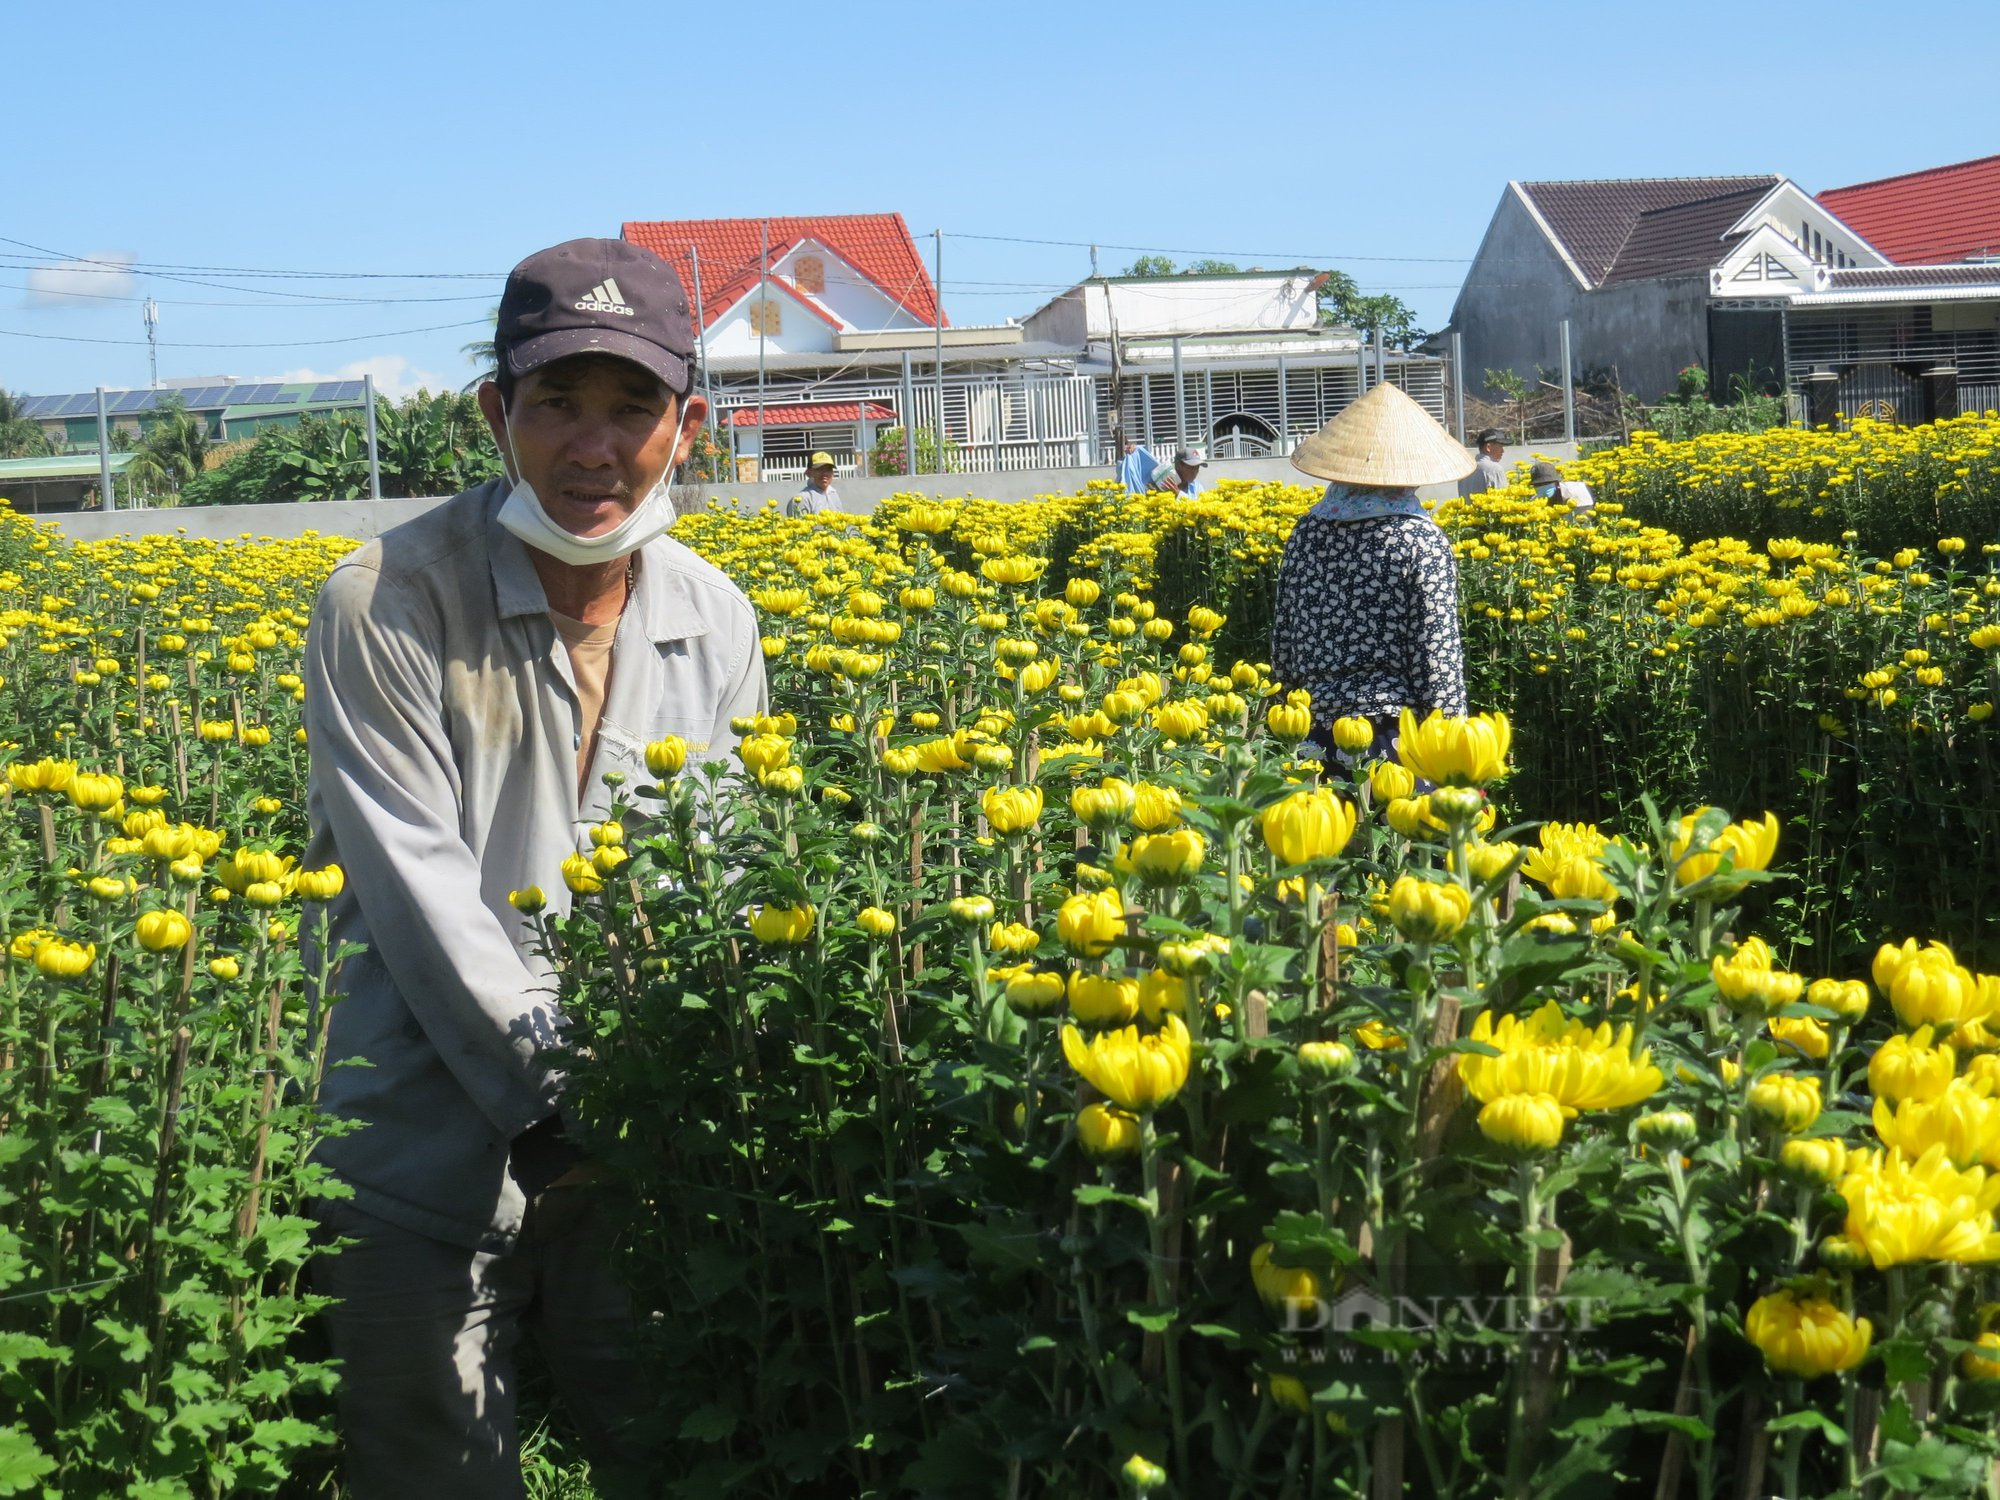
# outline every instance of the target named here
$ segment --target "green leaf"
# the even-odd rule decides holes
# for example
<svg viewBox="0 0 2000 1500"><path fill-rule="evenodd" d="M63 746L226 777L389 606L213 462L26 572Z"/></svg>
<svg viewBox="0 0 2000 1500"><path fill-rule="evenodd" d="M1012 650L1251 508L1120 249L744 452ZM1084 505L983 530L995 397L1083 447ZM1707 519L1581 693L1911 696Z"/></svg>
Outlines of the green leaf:
<svg viewBox="0 0 2000 1500"><path fill-rule="evenodd" d="M1780 1433L1797 1430L1818 1430L1831 1442L1838 1446L1845 1446L1849 1440L1845 1429L1818 1410L1807 1408L1784 1415L1765 1424L1767 1433Z"/></svg>
<svg viewBox="0 0 2000 1500"><path fill-rule="evenodd" d="M1278 1263L1317 1265L1328 1259L1337 1265L1350 1265L1359 1261L1359 1253L1339 1230L1323 1224L1315 1217L1287 1210L1278 1215L1266 1232L1273 1245Z"/></svg>
<svg viewBox="0 0 2000 1500"><path fill-rule="evenodd" d="M1934 1352L1925 1341L1911 1338L1896 1338L1877 1345L1883 1367L1885 1382L1892 1386L1929 1379L1933 1371ZM1890 1413L1885 1413L1885 1433ZM1913 1427L1908 1435L1913 1438L1916 1432Z"/></svg>
<svg viewBox="0 0 2000 1500"><path fill-rule="evenodd" d="M30 1434L19 1425L0 1429L0 1495L22 1494L31 1490L46 1476L57 1468L56 1461L44 1454Z"/></svg>
<svg viewBox="0 0 2000 1500"><path fill-rule="evenodd" d="M92 1321L92 1326L118 1346L119 1357L127 1363L141 1363L146 1359L151 1347L149 1339L142 1325L122 1323L108 1316Z"/></svg>
<svg viewBox="0 0 2000 1500"><path fill-rule="evenodd" d="M734 1432L739 1424L738 1415L717 1403L700 1407L689 1413L680 1426L679 1437L686 1440L701 1442L723 1441Z"/></svg>
<svg viewBox="0 0 2000 1500"><path fill-rule="evenodd" d="M1163 1333L1172 1327L1178 1317L1178 1309L1171 1307L1163 1309L1147 1307L1126 1308L1125 1316L1127 1321L1150 1333Z"/></svg>
<svg viewBox="0 0 2000 1500"><path fill-rule="evenodd" d="M1079 1205L1088 1207L1111 1203L1131 1208L1143 1214L1149 1214L1151 1211L1146 1199L1098 1184L1084 1184L1075 1189L1075 1200Z"/></svg>

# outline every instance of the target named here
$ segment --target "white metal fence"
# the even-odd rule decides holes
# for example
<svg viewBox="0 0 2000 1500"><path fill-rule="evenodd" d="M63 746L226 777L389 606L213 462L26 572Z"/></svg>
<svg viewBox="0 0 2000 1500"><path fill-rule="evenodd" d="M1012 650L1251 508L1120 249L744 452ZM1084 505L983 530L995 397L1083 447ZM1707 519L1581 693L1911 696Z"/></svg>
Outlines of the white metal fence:
<svg viewBox="0 0 2000 1500"><path fill-rule="evenodd" d="M1208 447L1216 457L1259 457L1286 454L1377 380L1372 364L1350 361L1184 371L1177 398L1172 371L1125 371L1119 383L1119 410L1113 411L1110 377L1100 374L1007 373L945 376L941 424L936 378L915 377L906 391L898 374L766 389L760 472L767 480L802 476L811 451L828 451L843 474L863 472L869 447L906 415L919 432L943 431L954 472L973 473L1103 465L1115 461L1114 430L1119 425L1158 452L1186 444ZM1421 356L1390 355L1384 375L1449 427L1450 385L1446 362ZM830 404L888 409L890 419L780 426L787 409ZM740 440L760 428L731 426L732 413L757 409L755 391L736 385L717 390L718 420Z"/></svg>

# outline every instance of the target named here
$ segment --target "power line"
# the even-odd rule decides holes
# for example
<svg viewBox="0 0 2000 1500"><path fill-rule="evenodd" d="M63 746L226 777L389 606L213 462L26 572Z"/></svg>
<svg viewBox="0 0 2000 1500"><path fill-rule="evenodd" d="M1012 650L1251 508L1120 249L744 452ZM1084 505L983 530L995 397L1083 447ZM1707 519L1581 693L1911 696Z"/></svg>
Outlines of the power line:
<svg viewBox="0 0 2000 1500"><path fill-rule="evenodd" d="M481 318L456 322L338 337L255 342L160 341L159 348L252 349L304 347L354 343L450 329L488 326L487 319ZM145 347L147 340L114 339L28 332L0 328L0 336L50 341L134 347Z"/></svg>
<svg viewBox="0 0 2000 1500"><path fill-rule="evenodd" d="M128 263L87 256L77 256L0 234L0 241L83 266L96 266L127 273L164 271L317 280L375 279L390 280L504 280L507 272L437 272L309 271L293 269L249 268L135 261Z"/></svg>
<svg viewBox="0 0 2000 1500"><path fill-rule="evenodd" d="M952 232L946 232L950 238L1085 249L1091 248L1161 254L1187 255L1207 258L1240 257L1278 260L1291 259L1298 263L1293 269L1309 264L1343 261L1366 262L1467 264L1473 257L1401 256L1380 256L1234 250L1196 249L1086 241L1078 241Z"/></svg>
<svg viewBox="0 0 2000 1500"><path fill-rule="evenodd" d="M342 298L300 302L286 305L303 310L315 308L339 310L363 306L379 306L492 301L488 294L469 294L465 295L430 297ZM34 286L30 284L0 281L0 286L28 291L38 296L130 303L147 301L144 294L100 293ZM178 298L156 298L161 306L189 307L261 308L268 311L275 310L269 302L230 301ZM10 266L0 265L0 269L15 269ZM71 274L66 268L62 274Z"/></svg>

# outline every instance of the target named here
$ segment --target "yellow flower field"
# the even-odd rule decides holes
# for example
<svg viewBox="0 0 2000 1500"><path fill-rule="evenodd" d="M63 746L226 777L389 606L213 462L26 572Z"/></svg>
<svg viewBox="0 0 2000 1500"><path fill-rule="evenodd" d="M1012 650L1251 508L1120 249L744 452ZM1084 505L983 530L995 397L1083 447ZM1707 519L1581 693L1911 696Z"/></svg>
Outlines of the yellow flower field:
<svg viewBox="0 0 2000 1500"><path fill-rule="evenodd" d="M1985 544L1938 535L1880 560L1849 544L1682 542L1604 505L1583 524L1515 490L1438 511L1460 554L1475 719L1406 727L1403 761L1320 774L1295 758L1310 717L1261 666L1275 558L1311 490L1226 483L1194 503L1092 489L1023 506L898 498L864 521L693 516L678 534L740 578L762 612L774 714L741 726L740 779L660 742L623 820L580 831L576 856L515 899L562 961L580 1117L633 1203L632 1270L661 1331L684 1483L703 1493L1262 1493L1459 1495L1647 1491L1667 1469L1704 1497L1757 1466L1787 1495L1876 1483L1981 1494L1993 1416L2000 1096L1990 749L2000 602ZM327 955L309 942L343 877L305 868L298 653L316 585L348 542L199 544L174 535L72 548L11 518L0 529L0 735L7 743L0 909L6 992L0 1065L0 1477L84 1494L143 1476L153 1494L259 1493L326 1468L325 1368L298 1339L313 1135Z"/></svg>

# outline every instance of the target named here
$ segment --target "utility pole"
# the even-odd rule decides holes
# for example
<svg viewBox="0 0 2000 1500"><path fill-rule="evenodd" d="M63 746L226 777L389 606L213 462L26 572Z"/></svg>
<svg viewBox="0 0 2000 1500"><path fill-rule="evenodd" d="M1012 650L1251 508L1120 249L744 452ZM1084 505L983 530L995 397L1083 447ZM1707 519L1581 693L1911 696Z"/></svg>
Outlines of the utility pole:
<svg viewBox="0 0 2000 1500"><path fill-rule="evenodd" d="M701 386L709 408L707 424L712 424L716 419L713 391L709 379L706 349L705 319L698 247L690 243L689 249L693 284ZM691 393L695 388L695 383L691 378L689 386Z"/></svg>
<svg viewBox="0 0 2000 1500"><path fill-rule="evenodd" d="M756 439L757 443L757 477L760 482L764 479L763 465L765 440L766 350L766 333L769 315L768 284L768 217L762 222L760 236L760 267L757 312L758 342L757 409Z"/></svg>
<svg viewBox="0 0 2000 1500"><path fill-rule="evenodd" d="M148 296L143 305L143 313L149 349L150 385L156 390L159 386L157 367L157 330L158 316L157 303Z"/></svg>
<svg viewBox="0 0 2000 1500"><path fill-rule="evenodd" d="M942 356L942 322L944 314L942 304L942 229L934 229L934 355L936 362L935 388L937 408L934 438L936 454L936 472L941 476L945 471L945 441L944 368Z"/></svg>
<svg viewBox="0 0 2000 1500"><path fill-rule="evenodd" d="M101 385L96 388L97 423L100 470L101 503L104 510L108 512L116 508L109 458L109 428L106 389Z"/></svg>
<svg viewBox="0 0 2000 1500"><path fill-rule="evenodd" d="M1174 385L1175 419L1176 428L1175 441L1176 448L1187 446L1186 434L1187 426L1182 345L1181 335L1174 335L1171 342L1172 362Z"/></svg>
<svg viewBox="0 0 2000 1500"><path fill-rule="evenodd" d="M364 396L366 407L366 434L369 470L370 498L374 500L382 499L379 463L376 397L372 374L364 374Z"/></svg>
<svg viewBox="0 0 2000 1500"><path fill-rule="evenodd" d="M916 471L914 387L910 352L906 349L901 352L901 384L902 424L904 435L905 463L905 477L913 479Z"/></svg>
<svg viewBox="0 0 2000 1500"><path fill-rule="evenodd" d="M1560 345L1565 424L1565 442L1573 445L1577 440L1570 319L1565 318L1560 321Z"/></svg>
<svg viewBox="0 0 2000 1500"><path fill-rule="evenodd" d="M1465 443L1466 435L1464 391L1465 387L1463 363L1464 357L1462 332L1454 331L1451 337L1451 355L1453 396L1455 413L1455 433L1461 443Z"/></svg>

